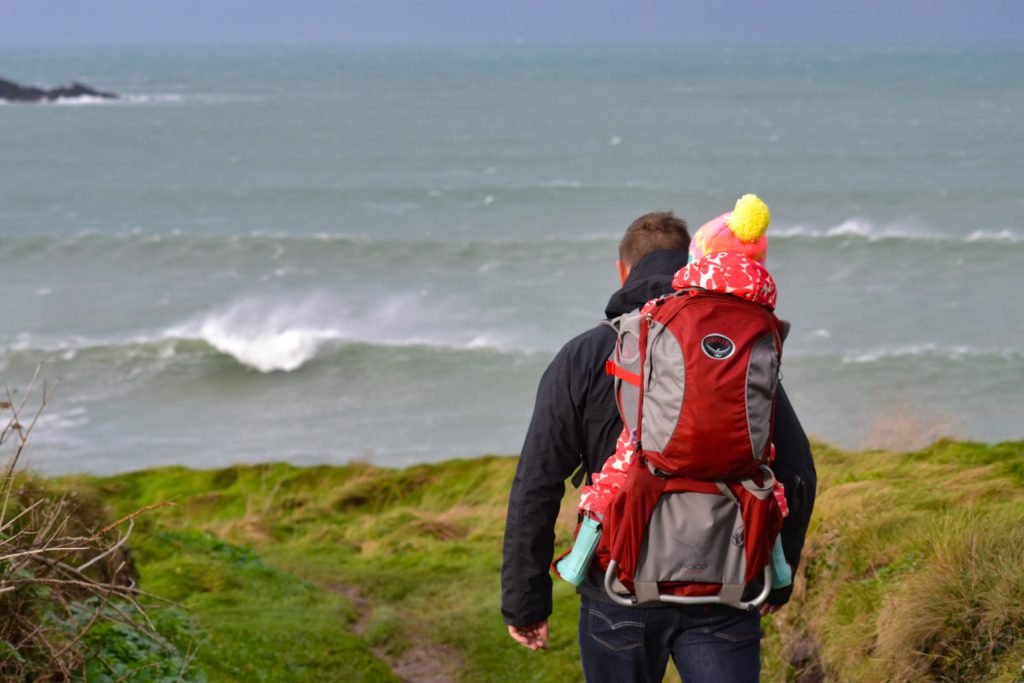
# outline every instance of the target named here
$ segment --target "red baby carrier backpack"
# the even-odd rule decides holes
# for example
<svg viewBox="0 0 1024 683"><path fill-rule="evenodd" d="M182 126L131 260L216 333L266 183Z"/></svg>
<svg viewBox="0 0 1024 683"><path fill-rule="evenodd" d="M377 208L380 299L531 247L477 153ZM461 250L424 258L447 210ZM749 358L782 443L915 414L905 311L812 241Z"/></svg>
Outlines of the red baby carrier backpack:
<svg viewBox="0 0 1024 683"><path fill-rule="evenodd" d="M773 455L772 430L783 340L783 325L768 307L726 294L691 287L661 298L611 323L619 336L606 370L614 376L616 400L623 420L635 444L636 459L623 486L609 508L597 553L609 596L621 604L718 602L748 608L766 598L771 585L768 567L773 544L782 526L782 513L773 493L775 479L769 467ZM757 599L744 601L747 585L763 576L765 587Z"/></svg>

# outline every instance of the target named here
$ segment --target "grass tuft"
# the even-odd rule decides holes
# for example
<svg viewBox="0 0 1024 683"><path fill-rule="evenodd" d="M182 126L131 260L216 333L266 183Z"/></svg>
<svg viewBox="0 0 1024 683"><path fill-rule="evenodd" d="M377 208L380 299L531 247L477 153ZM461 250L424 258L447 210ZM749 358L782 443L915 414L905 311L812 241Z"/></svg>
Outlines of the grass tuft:
<svg viewBox="0 0 1024 683"><path fill-rule="evenodd" d="M920 530L925 552L931 559L924 571L907 576L891 593L878 614L877 656L889 660L896 680L906 681L926 679L940 681L986 680L1003 654L1024 640L1024 535L1023 516L1002 510L994 512L968 510L937 519Z"/></svg>
<svg viewBox="0 0 1024 683"><path fill-rule="evenodd" d="M849 452L823 447L816 449L819 474L819 495L794 600L778 617L772 647L783 654L812 646L813 656L830 679L846 681L971 681L1012 680L1021 662L1012 658L1024 648L1024 493L1012 466L1024 443L988 445L941 441L914 453ZM786 674L777 671L774 680L785 680Z"/></svg>

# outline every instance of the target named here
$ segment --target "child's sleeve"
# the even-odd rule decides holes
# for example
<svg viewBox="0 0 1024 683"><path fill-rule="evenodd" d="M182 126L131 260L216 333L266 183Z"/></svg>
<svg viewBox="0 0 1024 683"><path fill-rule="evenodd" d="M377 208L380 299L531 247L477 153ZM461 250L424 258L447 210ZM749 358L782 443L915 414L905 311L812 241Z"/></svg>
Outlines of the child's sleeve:
<svg viewBox="0 0 1024 683"><path fill-rule="evenodd" d="M617 440L615 453L606 461L601 471L592 477L592 484L581 487L581 498L579 508L580 512L588 514L601 521L613 498L622 487L626 478L628 469L633 460L634 452L634 445L627 430L624 428Z"/></svg>
<svg viewBox="0 0 1024 683"><path fill-rule="evenodd" d="M581 498L578 511L602 521L611 502L623 485L634 456L634 446L629 431L624 427L617 440L615 453L607 459L600 472L592 476L592 484L581 487ZM655 308L656 300L646 302L640 313L647 313Z"/></svg>

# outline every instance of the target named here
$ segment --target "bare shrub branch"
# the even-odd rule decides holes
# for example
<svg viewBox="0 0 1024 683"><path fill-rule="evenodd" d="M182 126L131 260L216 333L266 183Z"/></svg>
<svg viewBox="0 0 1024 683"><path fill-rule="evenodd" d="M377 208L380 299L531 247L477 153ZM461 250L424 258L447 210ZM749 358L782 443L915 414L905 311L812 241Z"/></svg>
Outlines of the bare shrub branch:
<svg viewBox="0 0 1024 683"><path fill-rule="evenodd" d="M0 680L79 680L89 659L103 663L105 652L89 644L89 634L103 623L126 629L155 644L157 649L170 647L155 627L139 599L155 597L139 591L127 544L139 515L168 503L147 506L102 526L80 514L81 503L75 503L69 491L54 490L54 485L24 472L22 464L26 445L59 382L51 383L42 376L44 364L40 363L22 395L4 389L5 399L0 401L0 604L0 647L13 648L17 657L0 656ZM184 677L194 654L190 645L189 652L175 660L168 676ZM125 681L146 670L164 666L163 661L151 661L122 676Z"/></svg>

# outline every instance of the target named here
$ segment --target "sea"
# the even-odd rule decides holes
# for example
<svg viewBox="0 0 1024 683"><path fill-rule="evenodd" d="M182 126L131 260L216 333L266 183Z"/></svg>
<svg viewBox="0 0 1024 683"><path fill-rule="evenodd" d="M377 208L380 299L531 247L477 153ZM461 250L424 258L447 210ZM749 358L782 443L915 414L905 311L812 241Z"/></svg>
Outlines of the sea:
<svg viewBox="0 0 1024 683"><path fill-rule="evenodd" d="M0 387L19 403L41 361L43 370L19 419L28 426L46 387L46 404L29 438L23 462L44 473L110 473L173 464L203 468L253 462L409 464L518 451L529 421L539 378L562 343L598 323L615 288L617 242L631 221L645 212L673 210L695 229L753 191L772 207L768 266L779 282L779 315L793 323L783 358L784 384L807 433L832 444L857 449L888 428L990 442L1024 438L1024 49L1004 48L512 46L501 47L0 49L0 77L49 87L74 80L123 94L117 102L86 98L38 105L0 104Z"/></svg>

